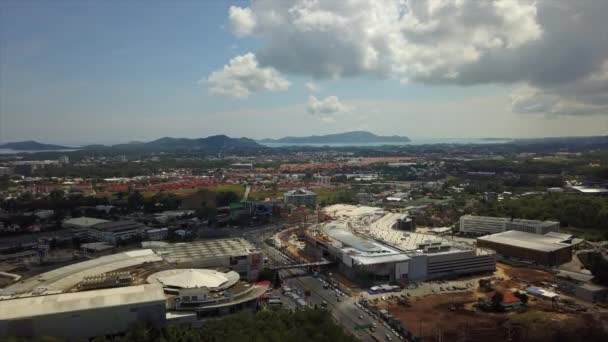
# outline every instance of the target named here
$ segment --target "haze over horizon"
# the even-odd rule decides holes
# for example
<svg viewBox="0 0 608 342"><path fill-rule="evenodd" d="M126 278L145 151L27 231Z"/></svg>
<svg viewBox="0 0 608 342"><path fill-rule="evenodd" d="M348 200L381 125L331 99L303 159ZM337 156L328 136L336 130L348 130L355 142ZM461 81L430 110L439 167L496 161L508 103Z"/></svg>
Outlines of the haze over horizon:
<svg viewBox="0 0 608 342"><path fill-rule="evenodd" d="M604 17L608 10L608 0L571 0L419 1L401 4L396 0L302 1L264 0L251 3L243 1L154 1L144 2L4 1L0 4L0 142L28 140L71 145L154 140L164 136L196 138L219 134L257 139L315 135L363 130L382 135L403 135L412 138L455 138L579 136L608 134L608 31Z"/></svg>

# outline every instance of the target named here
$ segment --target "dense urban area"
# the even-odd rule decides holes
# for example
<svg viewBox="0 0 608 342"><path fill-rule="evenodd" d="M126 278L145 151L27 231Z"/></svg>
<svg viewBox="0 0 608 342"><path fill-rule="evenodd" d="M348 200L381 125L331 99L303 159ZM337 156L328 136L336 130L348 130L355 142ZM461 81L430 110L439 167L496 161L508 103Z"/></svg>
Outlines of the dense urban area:
<svg viewBox="0 0 608 342"><path fill-rule="evenodd" d="M478 143L359 147L267 147L222 136L222 143L205 149L178 146L92 147L69 150L6 154L0 156L0 335L15 341L47 337L51 340L140 341L489 341L607 341L608 335L608 142L606 137Z"/></svg>

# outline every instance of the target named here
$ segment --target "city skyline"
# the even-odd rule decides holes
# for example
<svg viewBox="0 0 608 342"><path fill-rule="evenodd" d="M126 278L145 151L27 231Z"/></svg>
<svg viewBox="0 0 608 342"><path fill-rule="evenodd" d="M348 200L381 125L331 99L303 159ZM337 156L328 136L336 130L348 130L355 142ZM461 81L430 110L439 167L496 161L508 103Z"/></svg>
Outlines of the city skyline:
<svg viewBox="0 0 608 342"><path fill-rule="evenodd" d="M147 141L166 136L196 138L218 134L259 139L365 130L384 135L403 135L413 138L435 138L532 137L605 135L608 131L606 92L608 85L608 28L602 22L608 3L601 1L500 1L488 2L418 2L406 5L393 1L343 1L339 3L310 1L206 2L87 2L5 1L0 6L0 142L31 140L61 144L118 143L136 140Z"/></svg>

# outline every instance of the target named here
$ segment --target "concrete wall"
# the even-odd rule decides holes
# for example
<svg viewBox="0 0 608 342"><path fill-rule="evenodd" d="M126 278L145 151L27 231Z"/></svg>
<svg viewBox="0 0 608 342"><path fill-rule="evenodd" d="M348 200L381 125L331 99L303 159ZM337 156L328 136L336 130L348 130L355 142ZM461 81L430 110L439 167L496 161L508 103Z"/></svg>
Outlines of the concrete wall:
<svg viewBox="0 0 608 342"><path fill-rule="evenodd" d="M423 280L427 277L427 271L428 255L414 255L410 257L408 273L408 279L412 281L416 281Z"/></svg>

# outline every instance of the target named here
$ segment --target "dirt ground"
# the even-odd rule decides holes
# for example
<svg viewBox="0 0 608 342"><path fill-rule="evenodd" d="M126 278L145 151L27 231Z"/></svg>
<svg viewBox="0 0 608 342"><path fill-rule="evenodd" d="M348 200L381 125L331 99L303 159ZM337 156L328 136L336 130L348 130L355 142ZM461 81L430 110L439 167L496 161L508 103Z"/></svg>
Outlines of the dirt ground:
<svg viewBox="0 0 608 342"><path fill-rule="evenodd" d="M411 331L417 336L422 336L429 340L436 340L440 335L442 340L449 341L463 340L468 341L476 341L501 340L505 338L499 327L506 319L505 315L478 312L472 307L477 301L477 295L473 292L462 292L429 296L415 299L410 303L411 307L395 304L387 305L388 312L405 325L407 329Z"/></svg>
<svg viewBox="0 0 608 342"><path fill-rule="evenodd" d="M590 334L591 330L599 328L608 317L606 313L572 313L554 312L548 307L532 304L526 312L493 313L476 310L474 305L481 294L474 291L434 295L412 299L409 306L399 305L394 301L389 303L381 302L379 307L387 309L394 317L403 323L405 327L417 336L422 337L422 341L478 341L482 342L515 341L553 341L559 335L576 336L580 333Z"/></svg>
<svg viewBox="0 0 608 342"><path fill-rule="evenodd" d="M500 263L497 263L497 271L503 274L507 277L519 282L530 283L551 282L555 281L555 277L552 273L544 271L543 270L524 267L516 267Z"/></svg>

